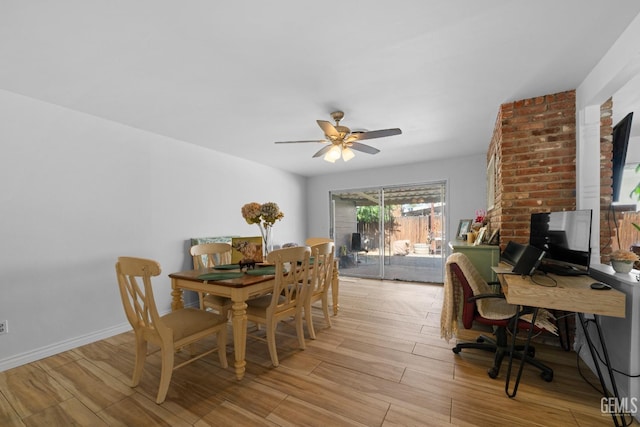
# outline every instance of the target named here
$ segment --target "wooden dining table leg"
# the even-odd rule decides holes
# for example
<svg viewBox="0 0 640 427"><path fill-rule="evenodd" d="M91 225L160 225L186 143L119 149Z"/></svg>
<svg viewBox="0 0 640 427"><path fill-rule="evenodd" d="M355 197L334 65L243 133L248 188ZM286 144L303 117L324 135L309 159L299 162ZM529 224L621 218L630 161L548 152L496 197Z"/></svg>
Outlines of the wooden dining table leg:
<svg viewBox="0 0 640 427"><path fill-rule="evenodd" d="M232 297L232 326L234 342L235 363L234 363L237 380L241 380L245 374L246 364L246 358L247 322L246 310L247 306L245 299L235 300Z"/></svg>
<svg viewBox="0 0 640 427"><path fill-rule="evenodd" d="M182 289L176 286L176 279L171 278L171 280L172 292L171 290L172 300L171 307L172 311L184 308L183 293Z"/></svg>

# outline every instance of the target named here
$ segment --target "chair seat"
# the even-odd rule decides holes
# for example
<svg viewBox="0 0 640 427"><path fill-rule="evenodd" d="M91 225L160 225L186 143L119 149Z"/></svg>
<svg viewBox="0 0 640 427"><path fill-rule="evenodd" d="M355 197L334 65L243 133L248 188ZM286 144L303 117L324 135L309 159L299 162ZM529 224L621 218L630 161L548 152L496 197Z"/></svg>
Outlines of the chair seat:
<svg viewBox="0 0 640 427"><path fill-rule="evenodd" d="M272 299L272 294L268 294L262 296L251 299L247 301L247 315L259 315L264 314L264 311L268 308L271 303ZM280 296L278 302L280 304L285 302L285 298L282 296Z"/></svg>
<svg viewBox="0 0 640 427"><path fill-rule="evenodd" d="M499 321L513 317L517 311L517 306L510 304L503 298L488 298L476 300L477 308L480 315L486 319Z"/></svg>
<svg viewBox="0 0 640 427"><path fill-rule="evenodd" d="M192 335L209 327L213 327L227 321L221 315L193 308L186 308L171 312L161 317L164 323L173 330L173 336L174 342L178 341L184 337Z"/></svg>

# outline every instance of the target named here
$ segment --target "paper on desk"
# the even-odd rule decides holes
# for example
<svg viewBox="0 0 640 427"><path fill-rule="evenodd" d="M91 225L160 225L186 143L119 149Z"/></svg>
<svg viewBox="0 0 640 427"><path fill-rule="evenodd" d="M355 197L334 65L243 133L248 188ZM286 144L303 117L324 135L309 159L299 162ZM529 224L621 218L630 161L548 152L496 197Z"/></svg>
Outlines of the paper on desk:
<svg viewBox="0 0 640 427"><path fill-rule="evenodd" d="M557 336L558 336L558 332L557 327L554 321L557 319L555 317L552 313L545 309L539 309L538 314L535 325L548 331ZM532 314L531 313L520 316L519 318L531 323L532 318Z"/></svg>

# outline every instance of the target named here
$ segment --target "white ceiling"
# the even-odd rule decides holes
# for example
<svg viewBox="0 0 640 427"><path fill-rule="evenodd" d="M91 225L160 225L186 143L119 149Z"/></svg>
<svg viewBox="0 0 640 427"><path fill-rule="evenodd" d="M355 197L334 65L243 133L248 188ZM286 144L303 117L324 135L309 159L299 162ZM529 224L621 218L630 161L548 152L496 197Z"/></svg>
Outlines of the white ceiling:
<svg viewBox="0 0 640 427"><path fill-rule="evenodd" d="M307 176L416 162L486 152L500 104L512 101L576 88L640 10L639 1L551 0L522 1L504 0L407 0L385 1L328 0L313 3L299 0L171 1L166 0L42 1L0 0L0 88L61 106ZM339 108L346 113L342 124L358 131L400 127L403 135L365 141L382 151L376 155L359 153L348 164L338 160L334 165L312 157L321 144L274 145L274 141L323 138L316 119L331 120L329 113Z"/></svg>

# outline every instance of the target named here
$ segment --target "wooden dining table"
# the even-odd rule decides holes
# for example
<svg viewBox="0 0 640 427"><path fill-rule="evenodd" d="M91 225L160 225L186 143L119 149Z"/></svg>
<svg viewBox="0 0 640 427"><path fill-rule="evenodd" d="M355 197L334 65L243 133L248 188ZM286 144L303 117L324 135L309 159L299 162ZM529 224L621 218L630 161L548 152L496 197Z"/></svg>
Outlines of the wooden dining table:
<svg viewBox="0 0 640 427"><path fill-rule="evenodd" d="M213 279L203 279L202 276L222 272L213 268L193 270L183 271L169 274L172 288L172 300L171 307L173 311L184 307L183 290L188 290L226 297L232 299L231 320L232 326L235 358L234 365L237 379L241 380L244 376L246 364L246 347L247 333L246 300L270 292L274 285L274 275L255 275L259 268L250 274L244 274L238 277L219 280ZM339 303L338 294L339 284L338 263L336 258L332 275L331 287L333 314L337 316ZM239 270L226 270L230 272Z"/></svg>
<svg viewBox="0 0 640 427"><path fill-rule="evenodd" d="M172 288L172 310L176 310L184 307L183 290L188 290L216 295L230 298L232 302L232 325L235 360L234 366L237 379L241 380L245 374L246 360L247 321L246 310L247 306L246 301L251 298L272 291L274 286L274 275L257 275L243 274L238 277L219 280L215 279L203 279L203 275L220 272L214 269L190 270L169 274Z"/></svg>

